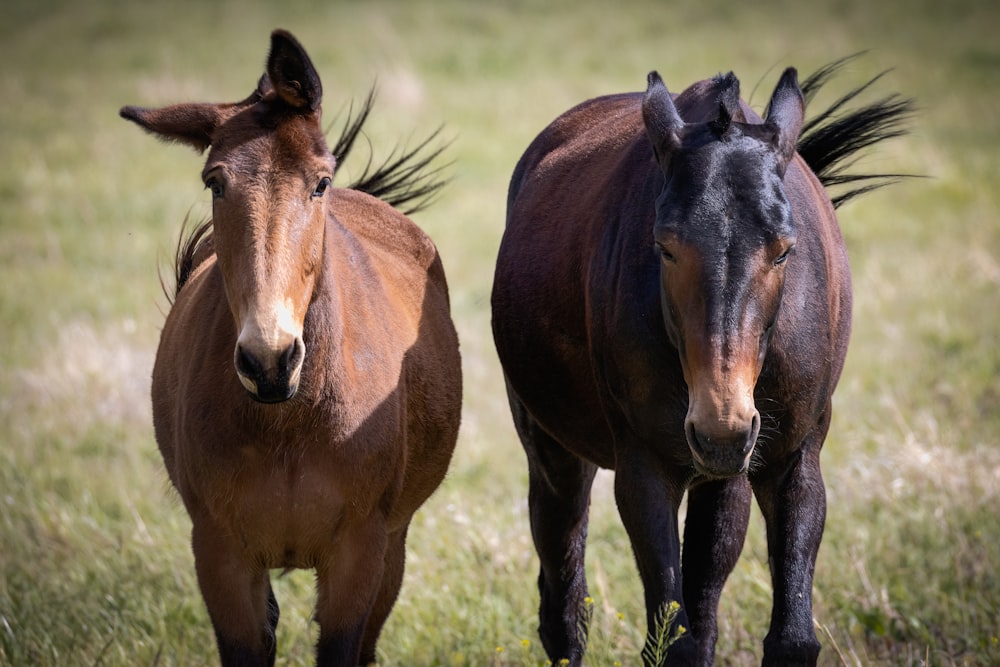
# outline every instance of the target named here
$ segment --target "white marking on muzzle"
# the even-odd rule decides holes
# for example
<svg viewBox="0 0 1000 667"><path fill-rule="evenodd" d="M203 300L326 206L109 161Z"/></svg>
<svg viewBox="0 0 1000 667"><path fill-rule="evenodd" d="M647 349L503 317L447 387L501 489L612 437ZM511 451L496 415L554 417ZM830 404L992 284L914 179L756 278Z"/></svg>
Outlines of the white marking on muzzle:
<svg viewBox="0 0 1000 667"><path fill-rule="evenodd" d="M260 308L245 317L236 345L253 354L262 365L265 373L275 372L278 361L286 349L297 341L301 341L303 328L302 323L296 321L291 301L287 300L273 306L269 312ZM252 393L257 394L257 382L238 372L239 378L244 387ZM289 381L292 385L297 383L301 369L301 362L290 374Z"/></svg>

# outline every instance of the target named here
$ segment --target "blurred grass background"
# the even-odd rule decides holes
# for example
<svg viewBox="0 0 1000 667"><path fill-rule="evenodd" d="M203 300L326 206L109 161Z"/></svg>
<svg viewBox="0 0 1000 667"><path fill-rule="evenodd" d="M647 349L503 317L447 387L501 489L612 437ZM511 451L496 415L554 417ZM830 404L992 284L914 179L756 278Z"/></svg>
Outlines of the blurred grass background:
<svg viewBox="0 0 1000 667"><path fill-rule="evenodd" d="M243 99L261 75L271 28L287 27L303 42L322 76L329 123L377 80L380 97L367 130L376 158L445 124L452 182L435 206L415 218L439 244L451 284L454 315L461 335L467 390L462 434L449 478L414 521L403 593L379 645L382 665L542 665L545 661L536 636L536 561L527 531L525 462L511 426L488 326L492 266L502 230L507 179L520 153L541 128L570 105L596 95L644 88L646 71L658 69L673 92L720 71L734 70L755 107L762 108L782 67L795 64L803 75L838 57L870 48L827 93L828 98L891 67L879 90L915 97L920 110L911 134L863 159L860 169L928 174L846 205L839 214L852 258L856 294L854 338L823 460L830 510L817 570L815 616L825 664L1000 664L1000 113L1000 7L993 0L761 2L737 4L720 0L637 1L345 2L299 0L128 2L6 0L0 7L0 505L0 665L213 665L214 641L194 580L187 515L168 486L152 436L147 394L153 352L167 303L159 284L185 217L207 217L210 202L198 179L202 160L188 149L160 144L117 117L120 105ZM636 664L644 630L640 585L605 473L595 486L588 565L595 606L589 665ZM762 523L755 514L743 556L728 585L720 608L719 662L757 664L769 616L770 588ZM280 664L311 665L314 634L311 573L297 571L278 580Z"/></svg>

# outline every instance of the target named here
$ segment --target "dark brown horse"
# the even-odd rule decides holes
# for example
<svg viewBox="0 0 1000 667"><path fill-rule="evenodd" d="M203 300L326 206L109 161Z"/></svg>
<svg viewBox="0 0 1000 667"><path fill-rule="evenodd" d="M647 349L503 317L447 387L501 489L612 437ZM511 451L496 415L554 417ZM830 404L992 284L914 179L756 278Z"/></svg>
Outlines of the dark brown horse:
<svg viewBox="0 0 1000 667"><path fill-rule="evenodd" d="M535 139L516 166L509 189L507 223L497 263L492 300L494 334L517 431L528 456L531 529L540 561L540 636L550 658L580 665L586 639L578 630L587 593L584 560L590 490L598 466L615 470L615 495L644 586L650 650L653 630L671 600L681 604L672 633L688 629L670 649L669 664L708 664L714 660L719 596L743 546L753 494L766 520L773 589L771 628L764 642L764 663L815 663L820 647L812 627L812 578L827 509L819 454L831 420L831 397L844 363L850 329L851 286L846 252L832 204L817 173L835 182L852 180L834 165L858 149L897 133L908 104L890 98L845 116L837 110L856 93L846 95L826 115L831 122L800 145L805 100L794 69L787 69L776 86L763 121L739 97L739 82L730 74L694 84L674 99L655 72L649 75L647 92L590 99L560 116ZM685 491L688 495L682 557L678 513ZM808 80L810 93L840 65L836 64ZM796 151L797 143L818 167L816 174ZM643 652L646 663L659 663L652 650Z"/></svg>
<svg viewBox="0 0 1000 667"><path fill-rule="evenodd" d="M392 205L356 190L330 187L336 165L321 128L321 82L306 53L290 34L274 31L265 75L250 98L235 104L181 104L158 109L122 108L122 115L161 137L209 150L202 177L213 198L212 224L195 233L179 253L177 295L164 326L153 373L152 396L156 437L170 477L191 517L197 577L225 665L273 665L278 608L270 584L270 568L312 568L317 578L318 665L352 665L374 662L377 637L396 599L403 576L405 539L412 515L443 480L457 438L462 375L443 267L432 241ZM394 173L397 188L413 184L405 170Z"/></svg>

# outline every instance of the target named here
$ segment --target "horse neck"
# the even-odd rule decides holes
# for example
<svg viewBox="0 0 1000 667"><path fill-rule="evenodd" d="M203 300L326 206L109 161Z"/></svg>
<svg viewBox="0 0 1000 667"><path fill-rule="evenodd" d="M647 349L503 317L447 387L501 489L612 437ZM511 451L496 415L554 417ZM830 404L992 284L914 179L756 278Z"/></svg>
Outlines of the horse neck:
<svg viewBox="0 0 1000 667"><path fill-rule="evenodd" d="M338 366L346 335L346 320L350 306L344 284L351 278L337 275L339 267L345 267L351 261L348 253L343 252L347 233L332 214L327 217L324 229L323 262L316 280L312 299L304 322L303 337L306 344L307 368L310 384L327 381L326 376Z"/></svg>

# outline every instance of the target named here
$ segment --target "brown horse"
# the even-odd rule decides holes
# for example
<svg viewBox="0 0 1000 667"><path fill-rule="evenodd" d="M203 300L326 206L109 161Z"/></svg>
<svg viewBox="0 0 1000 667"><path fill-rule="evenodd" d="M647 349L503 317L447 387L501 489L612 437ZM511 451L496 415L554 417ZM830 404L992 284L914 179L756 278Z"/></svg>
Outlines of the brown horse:
<svg viewBox="0 0 1000 667"><path fill-rule="evenodd" d="M202 177L213 198L212 226L195 233L179 252L177 294L163 329L151 383L155 432L167 470L191 517L197 577L225 665L271 665L275 661L278 607L269 583L270 568L312 568L317 578L318 665L350 665L374 663L377 637L397 597L403 575L405 538L413 514L443 480L455 445L460 417L461 369L444 272L434 244L405 216L388 203L358 191L330 187L336 165L320 125L321 82L305 51L288 32L274 31L265 74L251 97L235 104L181 104L158 109L123 108L121 115L162 138L209 150ZM416 174L396 171L397 187Z"/></svg>
<svg viewBox="0 0 1000 667"><path fill-rule="evenodd" d="M540 636L552 661L580 665L586 640L579 630L586 591L584 560L590 490L598 466L615 470L615 495L644 586L649 632L644 662L656 665L654 631L670 601L682 605L670 633L681 638L670 647L669 664L709 664L714 660L719 596L745 542L752 493L766 520L773 589L771 628L764 642L764 663L815 663L820 648L813 629L811 602L813 571L827 510L819 454L831 420L831 397L844 363L850 327L851 289L846 250L825 185L796 150L797 144L830 182L856 179L835 166L860 148L897 133L909 106L892 97L848 115L837 110L859 90L842 98L825 116L830 123L799 143L806 103L794 69L787 69L776 86L764 121L739 99L739 83L732 73L695 84L674 99L654 71L645 92L590 99L560 116L535 139L516 166L509 189L507 223L497 262L492 300L494 335L517 431L528 456L531 530L540 560ZM688 495L682 560L678 513L685 491ZM813 92L840 64L819 71L804 87Z"/></svg>

